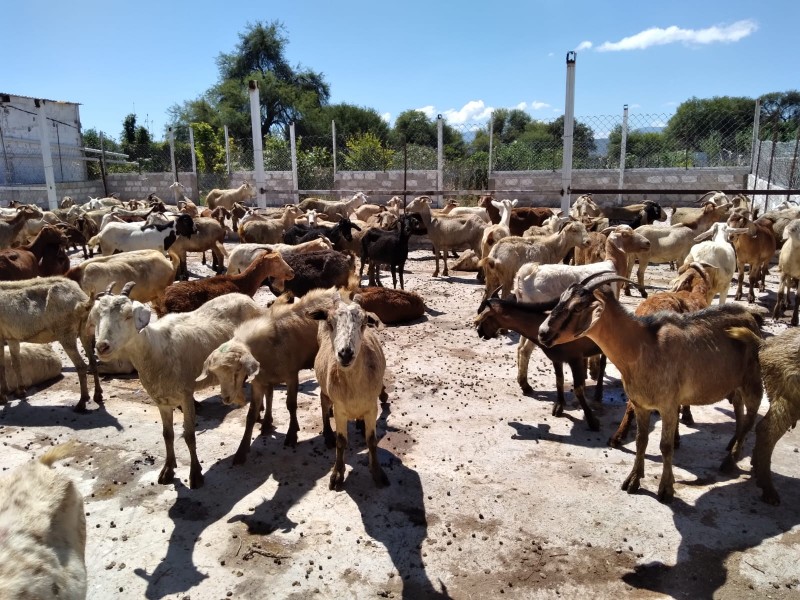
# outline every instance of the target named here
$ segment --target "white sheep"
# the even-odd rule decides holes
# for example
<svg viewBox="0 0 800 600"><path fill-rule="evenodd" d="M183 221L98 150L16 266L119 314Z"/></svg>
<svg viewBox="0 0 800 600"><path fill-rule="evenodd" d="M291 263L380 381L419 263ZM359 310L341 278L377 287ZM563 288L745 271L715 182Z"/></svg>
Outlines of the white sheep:
<svg viewBox="0 0 800 600"><path fill-rule="evenodd" d="M36 461L30 461L0 479L0 598L7 600L49 599L78 600L85 598L87 590L85 559L86 527L83 499L72 479L51 468L54 462L74 453L74 443L67 443L50 449Z"/></svg>
<svg viewBox="0 0 800 600"><path fill-rule="evenodd" d="M233 293L214 298L193 312L168 314L150 325L150 310L144 305L128 298L133 284L127 283L120 295L104 294L97 298L89 315L88 324L95 334L95 349L99 360L127 358L137 370L142 385L158 407L161 417L167 456L165 464L159 475L158 482L164 485L172 480L176 463L174 448L173 411L177 407L181 408L183 415L184 438L190 453L191 461L189 482L192 489L203 485L203 477L196 450L194 390L199 388L195 380L200 373L207 356L223 342L231 338L238 325L259 315L260 311L254 301L244 294Z"/></svg>
<svg viewBox="0 0 800 600"><path fill-rule="evenodd" d="M386 363L379 339L371 327L382 327L381 321L373 314L367 312L357 304L357 295L354 303L346 303L339 298L326 310L315 310L309 314L312 318L320 321L318 332L319 349L314 364L315 373L319 384L323 415L327 415L333 405L336 428L336 458L329 482L330 489L337 489L344 481L344 452L347 445L347 424L349 420L364 419L369 459L369 466L373 480L379 486L389 485L389 481L379 463L377 453L376 421L378 412L378 399L381 394Z"/></svg>

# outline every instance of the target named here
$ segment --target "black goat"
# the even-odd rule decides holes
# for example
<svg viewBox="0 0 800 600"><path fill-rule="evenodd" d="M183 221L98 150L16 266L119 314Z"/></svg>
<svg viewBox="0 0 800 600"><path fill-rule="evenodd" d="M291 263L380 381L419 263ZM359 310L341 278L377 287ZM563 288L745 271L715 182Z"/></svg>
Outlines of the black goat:
<svg viewBox="0 0 800 600"><path fill-rule="evenodd" d="M401 218L394 230L369 229L363 236L361 240L361 266L359 276L360 282L365 266L369 261L368 277L370 286L381 286L380 277L380 265L386 265L390 267L394 288L397 288L397 270L399 275L401 290L404 290L404 266L408 256L408 244L411 234L420 233L419 220L409 215Z"/></svg>
<svg viewBox="0 0 800 600"><path fill-rule="evenodd" d="M283 238L284 243L288 244L295 245L316 239L322 237L328 238L336 250L342 237L348 241L352 241L352 230L361 231L360 227L356 225L347 218L343 218L335 225L331 227L320 226L312 228L301 225L295 225L290 228L284 233Z"/></svg>
<svg viewBox="0 0 800 600"><path fill-rule="evenodd" d="M599 421L588 405L585 398L586 358L597 355L601 355L594 400L599 403L602 399L603 381L606 359L596 344L587 337L582 337L570 342L549 347L542 346L538 340L538 332L540 325L544 322L555 303L533 304L491 298L482 302L479 308L480 313L475 322L480 337L486 339L495 338L499 329L504 328L517 332L528 341L530 350L533 344L540 347L553 364L556 375L556 384L557 398L552 411L553 416L561 416L565 405L563 363L569 364L573 377L575 395L584 411L589 429L593 431L599 431ZM527 380L527 365L530 353L521 342L517 355L518 365L518 381L524 392L532 391Z"/></svg>
<svg viewBox="0 0 800 600"><path fill-rule="evenodd" d="M273 294L278 296L285 290L290 292L296 297L301 297L314 288L347 287L351 276L355 269L355 257L332 250L323 250L305 253L292 253L284 256L284 260L292 269L294 273L293 279L284 281L284 290L279 290L274 288L271 281L267 282Z"/></svg>

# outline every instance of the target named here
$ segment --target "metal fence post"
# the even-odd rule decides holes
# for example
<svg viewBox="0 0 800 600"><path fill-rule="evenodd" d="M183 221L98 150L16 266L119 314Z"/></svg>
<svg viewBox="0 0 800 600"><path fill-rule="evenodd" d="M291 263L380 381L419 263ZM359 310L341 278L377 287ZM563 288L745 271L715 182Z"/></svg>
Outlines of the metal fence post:
<svg viewBox="0 0 800 600"><path fill-rule="evenodd" d="M250 104L251 122L251 130L254 158L256 197L256 202L258 206L262 208L266 207L266 179L264 167L264 163L261 128L260 105L258 83L254 80L250 80L248 84Z"/></svg>
<svg viewBox="0 0 800 600"><path fill-rule="evenodd" d="M765 201L764 208L765 213L769 208L769 201L771 180L773 167L773 163L778 141L778 130L779 112L776 110L772 130L772 144L769 163Z"/></svg>
<svg viewBox="0 0 800 600"><path fill-rule="evenodd" d="M437 196L437 206L441 207L443 198L441 192L443 189L443 168L444 164L443 155L443 118L441 114L437 115L437 191L440 192Z"/></svg>
<svg viewBox="0 0 800 600"><path fill-rule="evenodd" d="M787 182L787 189L791 189L795 187L794 180L797 159L798 149L800 145L800 127L799 125L796 131L796 137L794 149L793 156L791 163L789 176ZM787 193L787 200L790 200L790 195Z"/></svg>
<svg viewBox="0 0 800 600"><path fill-rule="evenodd" d="M57 203L55 186L54 169L50 145L50 141L49 132L47 127L46 104L45 100L35 100L38 107L38 112L41 140L40 146L42 155L49 210L57 209Z"/></svg>
<svg viewBox="0 0 800 600"><path fill-rule="evenodd" d="M333 165L334 183L335 181L335 176L337 172L337 150L336 131L335 120L332 120L331 124L332 130L332 153Z"/></svg>
<svg viewBox="0 0 800 600"><path fill-rule="evenodd" d="M295 128L295 124L293 121L290 125L290 144L291 156L292 178L292 183L295 199L295 204L299 204L299 192L298 175L297 158L296 147Z"/></svg>
<svg viewBox="0 0 800 600"><path fill-rule="evenodd" d="M491 176L492 170L493 145L493 112L490 116L489 127L489 150L488 167L487 172L489 176Z"/></svg>
<svg viewBox="0 0 800 600"><path fill-rule="evenodd" d="M190 124L189 131L189 140L191 151L191 155L192 171L196 177L197 176L196 155L194 139L193 129Z"/></svg>
<svg viewBox="0 0 800 600"><path fill-rule="evenodd" d="M760 118L761 106L760 99L757 99L755 103L755 108L753 124L753 130L751 152L751 169L752 171L757 161L757 145L759 141L760 131ZM757 177L757 171L753 171L753 174Z"/></svg>
<svg viewBox="0 0 800 600"><path fill-rule="evenodd" d="M226 172L229 178L231 174L230 147L230 142L229 137L228 126L224 124L224 138L225 144L226 166Z"/></svg>
<svg viewBox="0 0 800 600"><path fill-rule="evenodd" d="M108 189L106 175L106 158L104 146L104 136L102 132L100 132L99 137L101 154L100 152L100 164L101 176L103 184L104 192L104 196L108 198Z"/></svg>
<svg viewBox="0 0 800 600"><path fill-rule="evenodd" d="M572 175L572 162L574 127L574 97L576 53L571 51L566 54L567 73L563 144L562 181L561 198L561 209L563 215L569 215Z"/></svg>
<svg viewBox="0 0 800 600"><path fill-rule="evenodd" d="M175 153L175 146L174 131L172 127L169 127L169 138L170 150L171 164L172 172L176 181L178 181L178 172L176 164Z"/></svg>
<svg viewBox="0 0 800 600"><path fill-rule="evenodd" d="M621 132L620 164L619 169L619 175L618 188L623 190L624 180L624 175L626 160L626 150L628 130L628 105L625 103L623 110L623 118ZM622 205L622 194L620 193L617 198L617 204Z"/></svg>

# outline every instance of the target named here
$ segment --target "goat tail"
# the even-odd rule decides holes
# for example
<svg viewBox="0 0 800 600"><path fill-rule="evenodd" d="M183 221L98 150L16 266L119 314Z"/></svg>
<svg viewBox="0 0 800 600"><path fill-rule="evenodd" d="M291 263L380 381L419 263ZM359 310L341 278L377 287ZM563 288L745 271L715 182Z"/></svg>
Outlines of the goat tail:
<svg viewBox="0 0 800 600"><path fill-rule="evenodd" d="M216 198L212 196L213 197L207 197L206 200L206 205L209 209L213 210L216 206Z"/></svg>
<svg viewBox="0 0 800 600"><path fill-rule="evenodd" d="M53 447L43 454L39 459L40 463L46 466L51 467L53 463L66 457L74 455L78 446L77 440L72 440L63 444Z"/></svg>
<svg viewBox="0 0 800 600"><path fill-rule="evenodd" d="M215 244L218 249L219 249L223 256L224 257L228 257L228 253L224 246L221 242L217 241Z"/></svg>
<svg viewBox="0 0 800 600"><path fill-rule="evenodd" d="M730 327L725 330L726 334L730 337L738 341L754 345L758 348L762 346L764 342L762 338L751 329L746 327Z"/></svg>
<svg viewBox="0 0 800 600"><path fill-rule="evenodd" d="M478 261L478 267L481 268L486 268L487 266L490 268L494 268L496 262L494 258L490 257L485 257Z"/></svg>

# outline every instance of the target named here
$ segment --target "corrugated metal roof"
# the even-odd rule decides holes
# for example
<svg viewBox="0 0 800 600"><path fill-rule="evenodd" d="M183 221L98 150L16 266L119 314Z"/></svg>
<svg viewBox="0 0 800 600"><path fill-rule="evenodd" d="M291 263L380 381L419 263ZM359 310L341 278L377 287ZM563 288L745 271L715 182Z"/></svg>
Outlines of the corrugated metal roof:
<svg viewBox="0 0 800 600"><path fill-rule="evenodd" d="M43 100L47 102L54 103L59 103L75 105L81 105L81 103L48 99L46 98L39 98L17 94L15 94L4 92L0 92L0 97L5 95L6 96L34 100L38 99Z"/></svg>

